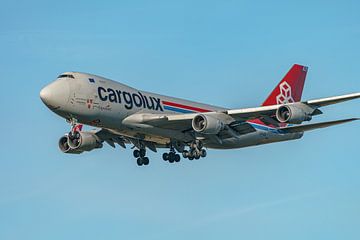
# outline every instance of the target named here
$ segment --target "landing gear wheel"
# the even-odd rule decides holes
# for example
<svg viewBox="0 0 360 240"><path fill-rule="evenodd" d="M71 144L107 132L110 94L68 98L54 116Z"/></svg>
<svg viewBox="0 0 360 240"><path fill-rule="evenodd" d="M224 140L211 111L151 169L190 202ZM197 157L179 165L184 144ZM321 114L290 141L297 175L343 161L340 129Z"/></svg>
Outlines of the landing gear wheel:
<svg viewBox="0 0 360 240"><path fill-rule="evenodd" d="M204 149L202 149L200 153L200 155L203 159L204 158L207 156L207 151Z"/></svg>
<svg viewBox="0 0 360 240"><path fill-rule="evenodd" d="M133 155L135 158L139 158L140 156L140 151L138 150L134 150Z"/></svg>
<svg viewBox="0 0 360 240"><path fill-rule="evenodd" d="M184 158L188 158L189 154L189 152L185 150L185 152L184 150L182 154Z"/></svg>
<svg viewBox="0 0 360 240"><path fill-rule="evenodd" d="M175 161L175 156L176 156L174 152L170 152L169 155L169 162L172 163Z"/></svg>
<svg viewBox="0 0 360 240"><path fill-rule="evenodd" d="M188 159L192 161L193 159L194 161L194 157L193 156L189 156Z"/></svg>
<svg viewBox="0 0 360 240"><path fill-rule="evenodd" d="M174 158L175 162L180 162L180 155L178 154L176 154Z"/></svg>
<svg viewBox="0 0 360 240"><path fill-rule="evenodd" d="M169 154L168 153L164 153L163 156L162 156L164 161L168 161L169 159Z"/></svg>
<svg viewBox="0 0 360 240"><path fill-rule="evenodd" d="M144 157L142 160L142 161L144 165L148 165L149 163L149 158L148 157Z"/></svg>
<svg viewBox="0 0 360 240"><path fill-rule="evenodd" d="M142 166L143 164L143 162L141 158L137 158L137 164L138 166Z"/></svg>

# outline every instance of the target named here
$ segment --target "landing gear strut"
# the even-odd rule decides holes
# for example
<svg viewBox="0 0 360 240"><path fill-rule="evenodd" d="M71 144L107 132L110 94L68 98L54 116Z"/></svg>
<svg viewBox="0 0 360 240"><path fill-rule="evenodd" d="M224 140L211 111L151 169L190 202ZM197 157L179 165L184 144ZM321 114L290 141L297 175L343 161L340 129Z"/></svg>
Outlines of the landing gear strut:
<svg viewBox="0 0 360 240"><path fill-rule="evenodd" d="M133 155L136 159L137 157L137 164L138 166L147 165L149 164L149 159L150 158L146 157L146 149L144 148L140 148L142 149L137 150L139 149L134 150Z"/></svg>
<svg viewBox="0 0 360 240"><path fill-rule="evenodd" d="M184 158L188 158L190 160L194 160L194 159L198 160L198 159L206 157L207 153L205 149L203 149L203 145L201 141L197 140L190 144L190 150L188 151L185 150L182 154Z"/></svg>
<svg viewBox="0 0 360 240"><path fill-rule="evenodd" d="M71 129L69 133L68 132L68 137L71 142L75 145L77 145L80 137L80 133L82 130L83 125L78 123L77 119L73 118L72 118L67 121L71 124Z"/></svg>
<svg viewBox="0 0 360 240"><path fill-rule="evenodd" d="M170 148L170 152L168 153L164 153L163 156L163 160L165 161L169 161L170 163L179 162L180 160L180 155L178 154L176 154L173 144L172 146L171 144Z"/></svg>

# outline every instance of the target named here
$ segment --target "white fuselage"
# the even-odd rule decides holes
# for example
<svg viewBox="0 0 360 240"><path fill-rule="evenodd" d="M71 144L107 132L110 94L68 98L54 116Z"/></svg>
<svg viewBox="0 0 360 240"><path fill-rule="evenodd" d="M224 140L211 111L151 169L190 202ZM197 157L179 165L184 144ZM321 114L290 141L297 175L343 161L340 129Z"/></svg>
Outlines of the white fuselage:
<svg viewBox="0 0 360 240"><path fill-rule="evenodd" d="M50 84L42 90L41 94L44 99L51 94L51 100L45 102L50 109L62 117L68 119L76 119L80 123L88 125L107 129L117 134L149 141L156 143L158 147L166 146L172 139L184 141L190 141L193 137L190 133L192 129L188 131L170 130L171 126L165 129L160 127L148 126L137 127L128 125L124 120L129 116L138 113L167 114L201 113L210 112L222 112L228 109L156 94L138 90L117 82L99 76L83 73L71 72L62 74L63 76L70 75L74 77L62 77ZM238 148L274 142L283 141L301 138L304 133L299 133L283 134L275 128L272 128L262 124L250 123L257 131L234 137L229 136L220 140L216 138L207 139L204 143L206 147L221 149Z"/></svg>

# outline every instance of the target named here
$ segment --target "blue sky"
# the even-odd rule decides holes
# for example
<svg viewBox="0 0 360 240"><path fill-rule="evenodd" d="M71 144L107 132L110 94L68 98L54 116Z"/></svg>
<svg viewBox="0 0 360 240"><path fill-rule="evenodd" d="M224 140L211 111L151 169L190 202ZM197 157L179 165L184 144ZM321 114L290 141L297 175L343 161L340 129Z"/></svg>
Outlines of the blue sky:
<svg viewBox="0 0 360 240"><path fill-rule="evenodd" d="M315 98L360 91L359 71L360 59L360 18L358 1L186 1L53 1L1 1L0 16L0 60L2 116L0 146L0 240L25 239L257 239L360 239L360 233L360 166L358 148L359 122L308 133L302 140L229 151L211 151L206 159L192 162L185 160L178 164L169 164L162 161L160 155L150 154L151 166L138 168L130 150L106 148L78 156L63 155L57 148L57 140L70 128L67 124L48 110L39 99L39 90L62 72L74 70L102 75L142 89L232 108L255 106L260 104L294 62L310 66L303 98ZM327 113L314 119L320 121L360 116L358 100L322 109Z"/></svg>

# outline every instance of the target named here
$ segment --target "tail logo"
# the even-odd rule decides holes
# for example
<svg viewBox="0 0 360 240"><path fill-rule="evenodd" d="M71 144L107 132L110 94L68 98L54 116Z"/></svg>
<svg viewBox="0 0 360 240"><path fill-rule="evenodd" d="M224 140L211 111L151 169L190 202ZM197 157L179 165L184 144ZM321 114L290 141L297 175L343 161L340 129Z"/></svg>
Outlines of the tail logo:
<svg viewBox="0 0 360 240"><path fill-rule="evenodd" d="M284 82L280 84L279 89L280 87L280 93L276 98L277 104L282 104L291 103L295 102L292 96L292 90L290 85L285 81Z"/></svg>

